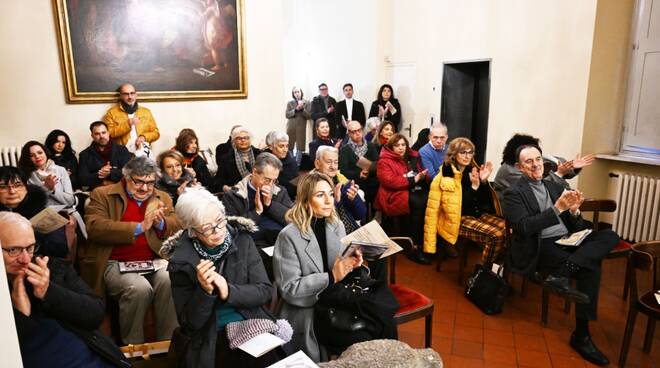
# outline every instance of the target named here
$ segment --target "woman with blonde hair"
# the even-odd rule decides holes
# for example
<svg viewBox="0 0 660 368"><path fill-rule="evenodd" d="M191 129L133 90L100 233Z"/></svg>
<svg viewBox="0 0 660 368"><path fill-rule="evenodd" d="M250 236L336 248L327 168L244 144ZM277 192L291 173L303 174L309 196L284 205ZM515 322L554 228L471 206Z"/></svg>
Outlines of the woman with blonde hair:
<svg viewBox="0 0 660 368"><path fill-rule="evenodd" d="M487 162L483 165L479 166L474 159L475 145L467 138L460 137L452 140L449 144L444 162L431 185L426 212L424 230L424 247L426 253L435 253L436 247L437 235L441 236L449 245L455 245L459 237L464 237L484 246L482 258L482 263L489 263L494 261L504 247L504 232L505 220L497 216L501 211L495 199L495 193L488 182L493 166L491 162Z"/></svg>
<svg viewBox="0 0 660 368"><path fill-rule="evenodd" d="M396 338L396 328L393 322L393 316L398 305L393 308L382 307L389 299L383 301L377 296L389 297L380 295L390 291L386 286L379 288L379 284L371 284L374 293L381 292L377 295L370 294L364 299L372 299L373 303L362 309L369 310L370 322L368 327L348 333L336 330L324 323L326 320L314 313L318 303L335 303L337 295L347 288L346 283L356 277L368 277L368 268L362 267L363 259L359 250L349 255L340 255L344 248L339 241L345 236L345 228L335 212L333 188L332 180L327 175L317 172L312 172L301 179L298 185L295 205L285 214L289 224L280 233L276 241L273 259L274 277L282 298L278 313L279 318L287 319L292 325L294 333L291 343L293 351L302 349L313 361L318 362L327 358L326 352L337 353L353 343L378 338Z"/></svg>

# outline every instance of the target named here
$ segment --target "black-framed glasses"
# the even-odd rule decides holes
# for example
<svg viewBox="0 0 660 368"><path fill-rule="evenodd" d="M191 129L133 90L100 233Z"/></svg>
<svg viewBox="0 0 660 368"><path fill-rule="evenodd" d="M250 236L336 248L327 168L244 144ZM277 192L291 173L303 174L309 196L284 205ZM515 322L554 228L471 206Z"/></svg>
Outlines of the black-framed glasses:
<svg viewBox="0 0 660 368"><path fill-rule="evenodd" d="M5 184L0 184L0 192L7 192L11 189L15 191L21 189L25 188L25 184L21 182L13 182L15 183Z"/></svg>
<svg viewBox="0 0 660 368"><path fill-rule="evenodd" d="M474 156L474 154L475 152L471 150L467 151L461 151L457 153L461 155L464 156Z"/></svg>
<svg viewBox="0 0 660 368"><path fill-rule="evenodd" d="M131 177L130 176L131 181L138 187L146 186L150 188L154 187L156 182L155 180L143 181L145 180L138 179Z"/></svg>
<svg viewBox="0 0 660 368"><path fill-rule="evenodd" d="M203 229L197 229L193 228L197 233L206 237L213 235L214 233L218 231L224 230L226 229L227 221L228 220L224 219L214 224L209 224L204 226Z"/></svg>
<svg viewBox="0 0 660 368"><path fill-rule="evenodd" d="M35 243L25 247L14 247L4 248L4 247L1 249L11 257L17 257L24 251L29 255L33 255L39 248L39 244Z"/></svg>

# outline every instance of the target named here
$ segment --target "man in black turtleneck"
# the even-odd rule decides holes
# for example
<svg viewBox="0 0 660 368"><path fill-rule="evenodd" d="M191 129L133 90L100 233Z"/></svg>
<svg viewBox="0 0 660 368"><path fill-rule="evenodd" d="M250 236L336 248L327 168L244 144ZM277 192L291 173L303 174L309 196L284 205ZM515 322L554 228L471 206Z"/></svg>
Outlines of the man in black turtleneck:
<svg viewBox="0 0 660 368"><path fill-rule="evenodd" d="M589 228L591 224L581 218L579 207L584 200L582 192L565 190L563 186L554 182L543 180L543 158L539 146L527 145L516 149L517 167L524 175L504 193L503 210L505 218L511 225L513 232L509 246L509 264L513 271L531 276L537 270L547 275L543 283L545 287L560 293L575 301L576 326L569 343L583 358L597 365L608 365L608 359L594 344L589 333L588 322L596 319L598 295L600 284L600 262L619 241L618 235L610 230L593 231L577 246L563 246L556 243L557 240L568 234ZM570 284L571 277L578 281L575 289Z"/></svg>
<svg viewBox="0 0 660 368"><path fill-rule="evenodd" d="M119 103L108 110L103 120L107 125L110 135L114 142L121 145L125 145L130 152L135 153L135 151L141 149L144 142L150 144L155 141L160 137L159 131L154 119L149 109L138 105L136 88L133 85L126 83L118 87L119 98Z"/></svg>
<svg viewBox="0 0 660 368"><path fill-rule="evenodd" d="M314 122L321 118L327 118L330 128L330 136L337 138L339 121L337 120L338 116L335 110L336 110L337 103L335 99L329 95L328 86L324 83L319 84L319 95L312 100L311 117Z"/></svg>

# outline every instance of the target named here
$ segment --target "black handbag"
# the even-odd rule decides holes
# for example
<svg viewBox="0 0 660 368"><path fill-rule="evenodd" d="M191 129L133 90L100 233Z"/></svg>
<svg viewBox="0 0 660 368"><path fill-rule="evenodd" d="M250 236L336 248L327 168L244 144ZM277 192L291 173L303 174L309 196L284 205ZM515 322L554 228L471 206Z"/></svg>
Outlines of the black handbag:
<svg viewBox="0 0 660 368"><path fill-rule="evenodd" d="M489 269L480 264L476 264L474 273L468 280L465 291L465 297L474 304L487 315L497 314L502 312L502 307L504 303L504 299L508 295L510 286L502 276L503 267L499 268L498 273L494 273Z"/></svg>

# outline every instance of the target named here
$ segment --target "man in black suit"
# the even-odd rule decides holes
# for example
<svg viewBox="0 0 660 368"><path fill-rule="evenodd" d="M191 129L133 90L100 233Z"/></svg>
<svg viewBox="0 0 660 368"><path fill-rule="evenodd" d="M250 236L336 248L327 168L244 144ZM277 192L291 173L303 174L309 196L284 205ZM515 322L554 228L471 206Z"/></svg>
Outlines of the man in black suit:
<svg viewBox="0 0 660 368"><path fill-rule="evenodd" d="M341 138L344 139L346 134L346 124L351 121L358 121L363 127L366 120L365 108L361 102L353 99L353 86L350 82L343 85L343 91L345 99L337 103L337 115L339 122L337 138Z"/></svg>
<svg viewBox="0 0 660 368"><path fill-rule="evenodd" d="M594 344L589 334L588 321L596 319L598 294L600 285L600 262L619 241L619 237L611 230L594 231L583 240L579 246L559 246L556 241L566 235L578 231L589 228L591 224L581 218L579 208L584 200L582 193L576 190L565 190L563 186L550 181L543 180L543 158L539 146L525 145L516 150L517 161L516 166L524 175L504 193L503 209L505 218L512 226L513 234L510 244L509 261L513 271L533 276L537 270L546 275L544 286L568 296L576 302L576 327L571 337L570 344L583 358L597 365L608 365L608 359ZM570 286L570 278L577 278L577 290Z"/></svg>
<svg viewBox="0 0 660 368"><path fill-rule="evenodd" d="M320 118L327 118L330 128L330 133L331 137L337 137L338 127L341 123L336 112L337 102L333 97L329 96L328 87L324 82L319 85L319 95L313 98L312 102L311 115L313 121L315 122ZM314 138L316 138L316 132L314 132Z"/></svg>

